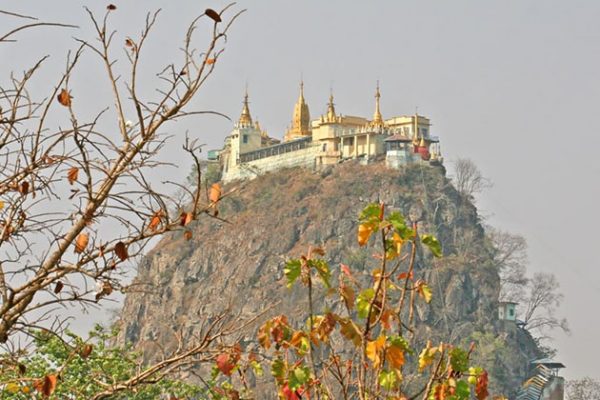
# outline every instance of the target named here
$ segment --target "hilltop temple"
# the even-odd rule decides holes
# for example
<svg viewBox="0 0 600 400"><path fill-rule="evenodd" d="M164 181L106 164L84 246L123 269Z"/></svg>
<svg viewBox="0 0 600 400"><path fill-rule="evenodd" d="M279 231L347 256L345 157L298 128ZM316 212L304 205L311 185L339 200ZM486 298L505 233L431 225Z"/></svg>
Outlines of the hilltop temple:
<svg viewBox="0 0 600 400"><path fill-rule="evenodd" d="M421 115L399 116L384 119L380 110L380 100L381 96L378 83L375 94L375 107L372 119L356 116L343 115L336 112L332 94L329 99L327 113L311 121L308 105L304 97L304 86L301 82L299 96L294 108L291 126L284 134L283 141L270 137L251 116L248 100L248 94L245 95L241 114L231 133L226 138L223 149L209 152L209 160L218 161L221 167L223 182L252 178L265 172L287 167L303 167L317 169L323 166L336 164L353 158L365 163L384 159L389 167L396 168L411 163L441 164L443 162L438 138L430 134L431 124L429 119Z"/></svg>

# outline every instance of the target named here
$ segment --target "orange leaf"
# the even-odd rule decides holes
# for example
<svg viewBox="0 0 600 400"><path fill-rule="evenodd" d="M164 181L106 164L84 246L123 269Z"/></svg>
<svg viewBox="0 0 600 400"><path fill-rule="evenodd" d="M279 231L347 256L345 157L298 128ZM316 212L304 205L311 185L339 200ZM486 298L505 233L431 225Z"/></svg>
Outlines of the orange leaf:
<svg viewBox="0 0 600 400"><path fill-rule="evenodd" d="M161 222L161 218L165 215L164 214L163 210L157 210L152 217L149 225L148 228L150 231L155 232Z"/></svg>
<svg viewBox="0 0 600 400"><path fill-rule="evenodd" d="M410 275L408 272L403 272L399 274L398 277L399 280L403 280L408 278L409 279L413 279L413 274L411 271Z"/></svg>
<svg viewBox="0 0 600 400"><path fill-rule="evenodd" d="M121 261L125 261L128 257L128 253L126 245L122 242L120 241L115 245L114 249L115 253L119 258Z"/></svg>
<svg viewBox="0 0 600 400"><path fill-rule="evenodd" d="M400 347L391 345L386 351L386 355L385 356L391 367L395 369L399 369L404 363L404 352Z"/></svg>
<svg viewBox="0 0 600 400"><path fill-rule="evenodd" d="M217 355L216 362L217 368L225 375L230 376L235 366L233 363L231 363L229 354L225 353L223 353L218 356Z"/></svg>
<svg viewBox="0 0 600 400"><path fill-rule="evenodd" d="M66 107L68 107L72 105L72 101L71 99L73 98L70 94L66 89L62 89L57 97L57 101L62 105Z"/></svg>
<svg viewBox="0 0 600 400"><path fill-rule="evenodd" d="M43 397L49 397L55 391L57 382L57 375L51 374L35 382L35 389L43 395Z"/></svg>
<svg viewBox="0 0 600 400"><path fill-rule="evenodd" d="M72 185L76 182L78 178L78 174L79 168L77 167L71 167L68 172L67 177L69 184Z"/></svg>
<svg viewBox="0 0 600 400"><path fill-rule="evenodd" d="M78 235L78 236L75 243L75 253L82 253L86 248L89 242L89 235L83 232Z"/></svg>
<svg viewBox="0 0 600 400"><path fill-rule="evenodd" d="M220 200L221 194L221 186L217 183L216 183L211 186L209 197L210 202L215 203L216 203Z"/></svg>
<svg viewBox="0 0 600 400"><path fill-rule="evenodd" d="M354 278L353 277L351 273L350 268L346 265L341 263L340 265L341 267L342 272L350 278Z"/></svg>
<svg viewBox="0 0 600 400"><path fill-rule="evenodd" d="M222 20L219 14L215 10L208 8L205 10L205 14L216 22L221 22Z"/></svg>
<svg viewBox="0 0 600 400"><path fill-rule="evenodd" d="M128 38L125 40L125 44L127 47L134 48L134 43L132 39Z"/></svg>
<svg viewBox="0 0 600 400"><path fill-rule="evenodd" d="M211 65L215 63L216 61L216 59L214 58L210 58L206 60L206 64Z"/></svg>
<svg viewBox="0 0 600 400"><path fill-rule="evenodd" d="M187 240L191 240L193 236L192 232L190 230L186 230L184 233L184 238Z"/></svg>

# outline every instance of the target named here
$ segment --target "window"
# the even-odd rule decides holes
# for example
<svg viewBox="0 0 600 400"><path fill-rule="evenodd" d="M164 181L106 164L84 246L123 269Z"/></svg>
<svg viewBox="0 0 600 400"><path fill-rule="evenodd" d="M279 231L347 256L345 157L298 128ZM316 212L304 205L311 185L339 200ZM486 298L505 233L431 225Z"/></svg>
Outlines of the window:
<svg viewBox="0 0 600 400"><path fill-rule="evenodd" d="M509 311L509 316L512 317L514 316L514 309L510 308Z"/></svg>
<svg viewBox="0 0 600 400"><path fill-rule="evenodd" d="M248 135L244 134L243 137L243 143L246 144L248 143Z"/></svg>

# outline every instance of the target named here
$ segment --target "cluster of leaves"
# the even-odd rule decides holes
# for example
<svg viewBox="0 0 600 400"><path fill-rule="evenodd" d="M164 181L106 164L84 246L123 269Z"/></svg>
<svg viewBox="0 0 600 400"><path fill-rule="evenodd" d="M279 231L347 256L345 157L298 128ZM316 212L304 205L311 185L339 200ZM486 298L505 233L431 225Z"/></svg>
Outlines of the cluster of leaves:
<svg viewBox="0 0 600 400"><path fill-rule="evenodd" d="M137 375L142 364L141 355L127 347L114 346L115 329L108 332L98 325L86 341L73 333L68 334L69 342L47 331L35 331L36 353L14 362L8 358L2 358L3 366L0 370L0 399L60 398L85 399L105 398L101 394L116 383L126 381ZM133 386L110 396L114 399L148 400L166 396L170 399L179 399L204 396L206 390L165 376L148 384Z"/></svg>
<svg viewBox="0 0 600 400"><path fill-rule="evenodd" d="M360 214L357 238L359 245L364 246L374 237L378 237L381 249L374 257L379 267L370 271L370 281L363 285L348 265L341 264L337 284L332 283L333 271L324 258L325 252L320 248L310 248L307 254L287 262L284 271L287 288L299 283L307 288L309 313L305 323L298 328L284 314L268 320L258 330L258 340L265 360L277 386L279 397L286 400L298 400L302 398L345 399L356 397L362 399L407 399L422 396L424 400L452 400L469 399L472 394L480 400L488 398L488 374L481 368L470 365L470 358L474 345L467 351L447 343L434 346L430 342L419 352L413 348L414 308L417 301L428 303L432 300L432 292L427 283L415 270L415 260L418 246L424 246L435 257L442 256L442 248L435 236L417 233L418 223L408 224L400 212L385 213L385 206L371 203ZM405 369L412 360L418 360L418 373L426 377L424 385L416 390L404 383ZM321 313L314 313L314 290L318 283L335 305ZM233 363L228 365L224 373L236 368Z"/></svg>

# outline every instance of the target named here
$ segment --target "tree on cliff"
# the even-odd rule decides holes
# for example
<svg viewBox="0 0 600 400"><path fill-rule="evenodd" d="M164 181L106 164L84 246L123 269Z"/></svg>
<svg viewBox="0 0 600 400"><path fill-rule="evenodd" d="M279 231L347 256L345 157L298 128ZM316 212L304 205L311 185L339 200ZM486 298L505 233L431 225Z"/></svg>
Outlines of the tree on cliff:
<svg viewBox="0 0 600 400"><path fill-rule="evenodd" d="M587 377L577 380L571 380L566 383L566 400L600 400L600 381L589 377Z"/></svg>
<svg viewBox="0 0 600 400"><path fill-rule="evenodd" d="M171 231L184 231L186 236L192 235L188 225L205 213L217 218L217 204L223 195L218 184L205 192L201 190L201 173L197 173L198 184L194 190L185 190L185 183L174 185L184 189L184 199L175 199L169 194L174 190L150 179L149 170L165 166L158 158L168 139L163 133L167 124L185 117L216 112L190 109L190 103L199 93L218 63L228 31L241 12L231 14L230 5L218 12L211 9L191 20L184 34L181 59L158 72L159 84L154 95L146 96L147 84L140 81L143 54L160 12L149 14L139 37L124 37L111 28L111 16L119 11L115 5L109 4L102 17L86 8L96 38L76 39L77 48L66 56L65 71L52 82L35 81L49 60L43 56L22 74L11 73L0 81L0 339L3 346L1 361L3 372L12 369L18 372L14 383L23 388L31 387L19 360L27 356L28 334L39 342L39 331L54 335L71 350L63 365L53 364L54 372L41 377L36 387L45 397L53 392L54 385L77 354L88 353L88 347L65 336L66 322L56 310L64 306L96 307L115 292L135 289L128 286L123 266L131 259L140 255L151 240ZM183 344L166 355L161 363L141 368L121 386L117 382L104 382L106 396L155 380L206 353L214 341L233 329L221 316L216 316L192 342ZM98 97L82 90L74 83L84 53L93 57L104 70L103 79L112 94L109 104L102 104ZM39 22L32 17L2 10L0 17L23 22L0 36L0 46L18 46L12 42L21 31L46 26L69 26L61 24ZM197 141L185 138L183 149L199 169ZM127 64L118 64L114 54L115 49L125 50ZM208 36L203 39L197 37L197 27L209 23ZM91 118L81 111L83 103L96 110Z"/></svg>

